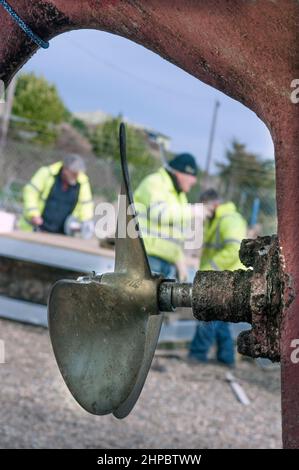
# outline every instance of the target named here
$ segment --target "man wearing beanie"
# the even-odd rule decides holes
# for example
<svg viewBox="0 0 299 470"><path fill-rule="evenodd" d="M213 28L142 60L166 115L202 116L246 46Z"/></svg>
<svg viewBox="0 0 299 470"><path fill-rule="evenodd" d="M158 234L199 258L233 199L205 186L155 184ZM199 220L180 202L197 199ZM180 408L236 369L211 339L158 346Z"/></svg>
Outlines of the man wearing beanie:
<svg viewBox="0 0 299 470"><path fill-rule="evenodd" d="M135 192L134 197L140 227L152 271L169 278L177 278L177 266L183 261L184 229L187 222L196 212L195 208L189 205L186 195L196 183L197 179L198 168L194 157L186 152L177 155L163 167L143 180Z"/></svg>

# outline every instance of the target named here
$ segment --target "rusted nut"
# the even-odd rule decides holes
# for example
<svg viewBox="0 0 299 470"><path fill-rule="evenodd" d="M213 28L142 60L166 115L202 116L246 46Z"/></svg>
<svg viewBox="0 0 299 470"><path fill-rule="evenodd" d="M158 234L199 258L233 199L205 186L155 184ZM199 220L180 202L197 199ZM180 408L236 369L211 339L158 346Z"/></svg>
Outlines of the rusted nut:
<svg viewBox="0 0 299 470"><path fill-rule="evenodd" d="M239 335L237 339L237 344L238 352L243 355L247 356L252 357L252 356L254 349L254 341L250 329L250 331L242 331Z"/></svg>
<svg viewBox="0 0 299 470"><path fill-rule="evenodd" d="M258 237L255 239L244 239L241 244L239 254L240 259L243 264L248 268L253 268L255 273L260 272L265 273L265 266L269 264L269 256L273 256L273 251L275 251L278 244L276 234L271 236Z"/></svg>
<svg viewBox="0 0 299 470"><path fill-rule="evenodd" d="M280 349L279 345L280 337L279 330L275 328L269 334L266 339L262 335L259 339L257 336L256 331L252 330L248 331L244 331L240 333L237 339L237 348L239 353L253 358L267 358L274 362L280 362Z"/></svg>
<svg viewBox="0 0 299 470"><path fill-rule="evenodd" d="M280 361L280 329L282 314L284 303L285 276L282 267L278 238L274 235L270 237L260 237L255 240L243 240L240 251L240 259L247 266L252 266L254 271L251 281L250 296L250 306L252 318L251 322L253 330L240 333L238 340L238 351L253 358L260 357L270 358L273 361Z"/></svg>
<svg viewBox="0 0 299 470"><path fill-rule="evenodd" d="M208 321L220 320L231 322L251 322L251 310L250 299L251 279L253 274L253 270L239 270L235 271L198 271L194 280L192 298L192 307L194 316L199 320Z"/></svg>

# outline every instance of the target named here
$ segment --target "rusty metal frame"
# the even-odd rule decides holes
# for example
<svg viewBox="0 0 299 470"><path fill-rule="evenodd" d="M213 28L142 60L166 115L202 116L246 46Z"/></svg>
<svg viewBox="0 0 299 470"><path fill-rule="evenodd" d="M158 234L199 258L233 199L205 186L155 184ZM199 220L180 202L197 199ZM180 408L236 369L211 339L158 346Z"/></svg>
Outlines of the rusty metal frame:
<svg viewBox="0 0 299 470"><path fill-rule="evenodd" d="M299 76L299 33L298 29L299 5L297 0L246 2L242 0L212 0L209 4L205 0L162 2L155 0L118 1L110 0L99 2L88 0L70 2L61 0L44 0L35 4L34 13L27 0L18 0L18 10L23 19L39 34L47 40L63 32L81 28L97 28L121 35L144 45L210 85L220 90L249 107L264 121L274 140L276 163L279 242L282 248L283 264L295 291L294 301L289 305L287 292L281 328L282 402L282 422L284 447L299 448L299 364L293 360L294 342L299 340L299 236L299 193L298 189L299 167L299 103L291 100L292 84ZM0 19L0 78L7 84L19 68L36 51L36 46L27 40L10 18L3 15Z"/></svg>

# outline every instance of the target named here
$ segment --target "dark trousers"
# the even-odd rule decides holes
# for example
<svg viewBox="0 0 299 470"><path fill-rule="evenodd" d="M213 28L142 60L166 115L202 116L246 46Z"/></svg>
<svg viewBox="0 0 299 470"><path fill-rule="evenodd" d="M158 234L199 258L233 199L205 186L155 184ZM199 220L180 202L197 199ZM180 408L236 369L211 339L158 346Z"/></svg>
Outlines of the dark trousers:
<svg viewBox="0 0 299 470"><path fill-rule="evenodd" d="M177 278L177 272L175 264L170 263L167 261L157 257L153 256L148 256L148 258L151 270L153 273L160 274L166 278L170 278L175 279Z"/></svg>
<svg viewBox="0 0 299 470"><path fill-rule="evenodd" d="M228 323L220 321L214 321L212 322L200 322L197 326L196 331L190 346L189 353L189 357L196 359L202 362L206 362L208 358L208 353L211 346L216 342L217 350L217 361L230 365L234 364L235 358L234 349L234 345Z"/></svg>

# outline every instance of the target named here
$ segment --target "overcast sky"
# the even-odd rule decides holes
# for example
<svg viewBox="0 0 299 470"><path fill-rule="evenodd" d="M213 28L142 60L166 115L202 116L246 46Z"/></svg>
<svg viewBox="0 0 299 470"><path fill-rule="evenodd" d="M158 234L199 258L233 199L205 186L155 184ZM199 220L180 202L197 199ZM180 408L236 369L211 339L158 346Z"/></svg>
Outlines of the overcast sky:
<svg viewBox="0 0 299 470"><path fill-rule="evenodd" d="M178 152L189 151L195 155L200 165L204 167L208 144L208 140L214 104L217 99L222 103L219 110L213 155L213 161L222 160L226 149L234 137L245 143L250 151L255 152L266 158L273 158L274 153L272 141L268 130L255 114L234 100L208 86L146 49L130 41L104 32L82 30L64 34L52 40L48 50L40 50L22 69L44 75L50 81L55 83L67 107L72 111L94 111L99 109L115 115L121 113L130 120L157 130L169 136L172 140L171 149Z"/></svg>

